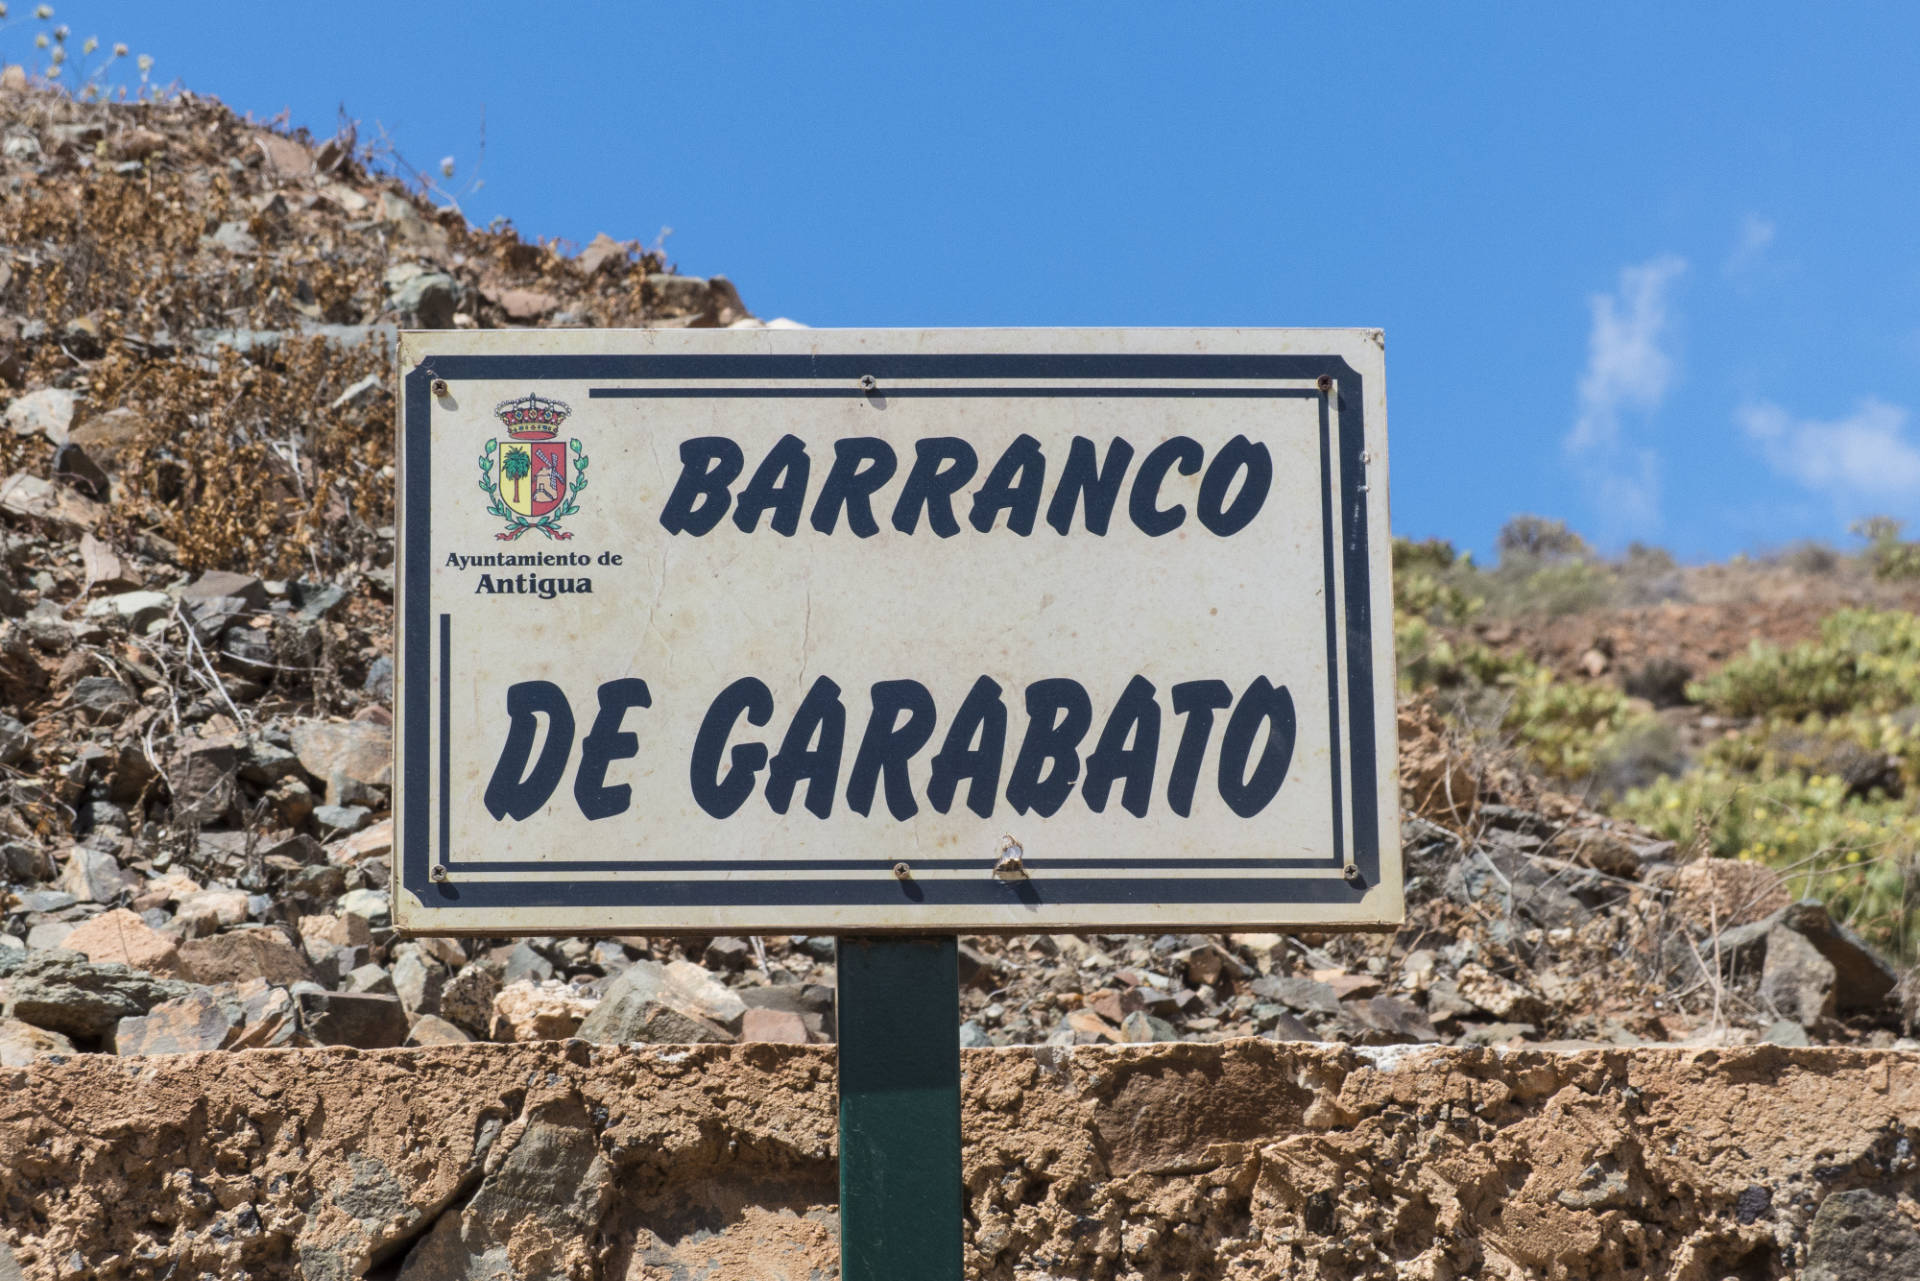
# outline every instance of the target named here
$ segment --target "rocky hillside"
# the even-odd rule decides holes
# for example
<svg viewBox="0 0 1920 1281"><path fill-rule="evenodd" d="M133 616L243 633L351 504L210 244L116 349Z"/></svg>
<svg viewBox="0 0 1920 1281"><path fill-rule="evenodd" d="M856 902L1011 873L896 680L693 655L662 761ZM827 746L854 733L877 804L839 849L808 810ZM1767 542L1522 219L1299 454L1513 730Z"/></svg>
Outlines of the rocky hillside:
<svg viewBox="0 0 1920 1281"><path fill-rule="evenodd" d="M833 946L829 938L396 941L388 917L392 575L391 339L399 326L758 326L728 281L680 276L657 253L603 235L580 251L474 226L373 167L351 133L323 140L261 127L191 94L128 104L82 103L11 77L0 84L0 860L0 1064L54 1054L506 1040L829 1041ZM1394 937L1066 936L969 940L963 950L967 1044L1081 1044L1260 1037L1386 1043L1896 1042L1907 1034L1898 968L1914 849L1903 798L1916 757L1904 747L1822 757L1915 704L1909 590L1869 571L1778 570L1807 591L1775 603L1649 559L1615 567L1547 541L1486 574L1436 546L1401 549L1402 737L1411 919ZM1844 781L1808 869L1731 817L1756 785L1786 807ZM1800 672L1855 671L1842 698L1774 706L1772 664ZM1738 657L1750 633L1813 646ZM1835 844L1863 814L1877 843ZM1821 621L1843 604L1876 610L1853 621Z"/></svg>

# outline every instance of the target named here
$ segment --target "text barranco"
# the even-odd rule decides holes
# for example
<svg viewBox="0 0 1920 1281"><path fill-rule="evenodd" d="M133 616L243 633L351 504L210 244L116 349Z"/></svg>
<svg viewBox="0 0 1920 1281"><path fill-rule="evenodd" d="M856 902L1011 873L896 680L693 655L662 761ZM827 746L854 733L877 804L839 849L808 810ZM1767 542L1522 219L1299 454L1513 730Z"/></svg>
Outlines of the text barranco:
<svg viewBox="0 0 1920 1281"><path fill-rule="evenodd" d="M924 527L943 540L960 534L964 522L978 533L990 533L1003 518L1005 530L1030 537L1041 519L1062 537L1075 527L1105 537L1125 494L1124 519L1152 538L1180 529L1190 516L1186 505L1162 495L1171 475L1200 476L1192 514L1206 531L1222 538L1239 533L1259 515L1271 488L1275 466L1268 446L1236 434L1212 455L1194 439L1180 434L1151 445L1135 464L1136 447L1116 436L1102 453L1090 437L1074 436L1061 458L1048 459L1041 441L1023 432L999 454L965 503L959 497L983 469L975 446L960 437L921 438L905 468L891 443L876 437L839 438L807 520L814 532L831 535L841 526L862 540L880 533L883 517L899 534L912 535ZM735 494L748 460L740 444L724 436L697 437L680 443L680 472L658 520L670 535L705 536L730 514L739 531L753 534L764 517L773 533L792 538L806 513L814 461L800 437L788 433L773 445ZM890 501L880 494L905 471ZM1060 467L1048 496L1049 467Z"/></svg>

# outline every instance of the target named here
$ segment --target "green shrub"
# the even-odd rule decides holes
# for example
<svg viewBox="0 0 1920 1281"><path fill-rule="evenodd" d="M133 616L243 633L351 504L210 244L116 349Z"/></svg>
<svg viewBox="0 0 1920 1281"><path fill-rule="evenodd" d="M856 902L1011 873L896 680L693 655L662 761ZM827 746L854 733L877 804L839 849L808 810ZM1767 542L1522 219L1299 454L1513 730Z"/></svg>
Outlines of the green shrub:
<svg viewBox="0 0 1920 1281"><path fill-rule="evenodd" d="M1831 574L1839 568L1841 563L1840 554L1830 546L1814 540L1802 540L1789 547L1777 556L1777 562L1799 573L1814 575Z"/></svg>
<svg viewBox="0 0 1920 1281"><path fill-rule="evenodd" d="M1461 627L1480 614L1558 616L1611 604L1620 595L1621 573L1592 558L1583 540L1559 522L1520 516L1500 532L1500 566L1489 573L1475 565L1470 554L1457 552L1450 543L1436 539L1416 543L1402 539L1394 540L1394 594L1398 613L1443 626ZM1661 566L1671 570L1671 557L1636 545L1625 563L1643 578Z"/></svg>
<svg viewBox="0 0 1920 1281"><path fill-rule="evenodd" d="M1673 555L1663 548L1635 541L1630 543L1618 566L1623 573L1639 575L1663 574L1672 572L1679 567Z"/></svg>
<svg viewBox="0 0 1920 1281"><path fill-rule="evenodd" d="M1569 529L1564 521L1523 514L1508 521L1498 533L1496 541L1502 566L1517 560L1534 563L1586 558L1590 555L1588 546L1581 536Z"/></svg>
<svg viewBox="0 0 1920 1281"><path fill-rule="evenodd" d="M1851 533L1873 545L1897 541L1904 530L1904 522L1891 516L1877 515L1857 520L1850 528Z"/></svg>
<svg viewBox="0 0 1920 1281"><path fill-rule="evenodd" d="M1856 522L1850 531L1868 542L1865 556L1876 577L1889 580L1902 580L1920 577L1920 542L1903 541L1901 535L1904 529L1903 522L1885 515L1869 517Z"/></svg>
<svg viewBox="0 0 1920 1281"><path fill-rule="evenodd" d="M1452 638L1442 629L1417 616L1399 618L1396 623L1395 640L1401 687L1410 692L1422 690L1450 690L1493 685L1534 669L1525 657L1505 657L1478 641Z"/></svg>
<svg viewBox="0 0 1920 1281"><path fill-rule="evenodd" d="M1648 786L1662 778L1679 775L1688 764L1678 730L1655 717L1633 716L1596 747L1593 774L1593 788L1596 801L1610 802L1637 788Z"/></svg>
<svg viewBox="0 0 1920 1281"><path fill-rule="evenodd" d="M1855 712L1883 712L1920 702L1920 619L1905 611L1842 610L1823 621L1820 639L1785 650L1755 642L1745 657L1735 660L1714 677L1689 686L1690 695L1719 712L1738 717L1772 716L1798 718L1814 715L1832 716Z"/></svg>
<svg viewBox="0 0 1920 1281"><path fill-rule="evenodd" d="M1885 714L1856 713L1840 719L1812 716L1800 721L1772 719L1715 742L1706 753L1707 763L1764 781L1793 775L1801 778L1829 776L1841 779L1856 796L1905 797L1920 779L1920 739L1911 717Z"/></svg>
<svg viewBox="0 0 1920 1281"><path fill-rule="evenodd" d="M1585 554L1585 544L1557 523L1522 517L1502 532L1503 568L1491 575L1478 571L1470 558L1443 541L1394 541L1395 642L1402 690L1445 692L1444 706L1456 720L1506 734L1541 770L1564 779L1585 778L1607 750L1613 735L1628 723L1627 701L1618 691L1602 685L1563 682L1525 656L1501 654L1462 631L1485 604L1484 592L1491 587L1527 600L1533 609L1560 612L1584 607L1610 590L1607 570L1584 560L1558 557Z"/></svg>
<svg viewBox="0 0 1920 1281"><path fill-rule="evenodd" d="M1615 736L1647 718L1634 717L1626 697L1608 684L1560 681L1551 671L1522 656L1504 656L1475 641L1455 641L1422 619L1402 619L1395 630L1401 686L1407 692L1436 691L1446 695L1440 705L1454 720L1504 734L1543 772L1562 779L1584 779L1615 750Z"/></svg>
<svg viewBox="0 0 1920 1281"><path fill-rule="evenodd" d="M1900 541L1876 547L1872 553L1873 566L1876 577L1888 580L1907 580L1920 578L1920 542Z"/></svg>
<svg viewBox="0 0 1920 1281"><path fill-rule="evenodd" d="M1847 781L1834 776L1785 773L1770 779L1742 776L1716 764L1682 777L1662 779L1629 795L1611 811L1683 844L1704 831L1710 855L1760 861L1784 873L1794 894L1820 898L1874 942L1911 961L1920 939L1920 890L1915 852L1920 846L1920 813L1904 801L1850 797Z"/></svg>
<svg viewBox="0 0 1920 1281"><path fill-rule="evenodd" d="M1495 583L1490 602L1502 614L1534 614L1557 617L1603 607L1613 602L1619 591L1619 578L1604 565L1589 561L1571 560L1544 564L1523 574L1505 566L1491 575Z"/></svg>
<svg viewBox="0 0 1920 1281"><path fill-rule="evenodd" d="M1508 663L1482 644L1453 636L1477 614L1484 602L1469 589L1477 574L1470 555L1458 552L1450 543L1438 539L1419 542L1396 538L1393 547L1396 649L1401 687L1406 690L1453 689L1493 682L1507 667Z"/></svg>
<svg viewBox="0 0 1920 1281"><path fill-rule="evenodd" d="M1470 554L1457 553L1450 543L1436 539L1417 543L1404 539L1393 540L1394 599L1397 616L1421 619L1437 624L1457 626L1468 622L1484 602L1466 589L1475 573Z"/></svg>
<svg viewBox="0 0 1920 1281"><path fill-rule="evenodd" d="M1626 698L1617 690L1604 684L1559 681L1550 670L1529 665L1530 670L1514 672L1507 678L1512 694L1501 726L1542 771L1563 779L1580 779L1590 775L1612 747L1615 739L1634 719Z"/></svg>

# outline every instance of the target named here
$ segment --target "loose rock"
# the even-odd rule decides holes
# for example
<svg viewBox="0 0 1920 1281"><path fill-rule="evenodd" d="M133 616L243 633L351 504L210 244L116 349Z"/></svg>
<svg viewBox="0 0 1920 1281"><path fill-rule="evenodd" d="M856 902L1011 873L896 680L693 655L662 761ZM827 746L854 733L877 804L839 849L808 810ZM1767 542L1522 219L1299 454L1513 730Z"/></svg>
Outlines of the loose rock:
<svg viewBox="0 0 1920 1281"><path fill-rule="evenodd" d="M155 977L117 964L94 964L75 952L56 950L21 954L0 951L0 1014L76 1038L99 1042L111 1037L121 1019L146 1014L155 1004L188 994L187 984Z"/></svg>
<svg viewBox="0 0 1920 1281"><path fill-rule="evenodd" d="M89 961L124 965L131 969L164 976L178 976L178 941L153 929L141 916L124 909L115 909L90 919L66 936L63 946L86 957Z"/></svg>
<svg viewBox="0 0 1920 1281"><path fill-rule="evenodd" d="M0 1067L26 1067L42 1057L59 1054L72 1054L76 1052L73 1042L63 1035L11 1017L0 1017Z"/></svg>
<svg viewBox="0 0 1920 1281"><path fill-rule="evenodd" d="M340 1045L368 1049L401 1045L409 1033L409 1021L399 998L393 996L328 992L302 983L291 990L302 1024L316 1042L326 1045Z"/></svg>
<svg viewBox="0 0 1920 1281"><path fill-rule="evenodd" d="M725 1041L733 1038L748 1011L744 1002L699 967L680 961L664 966L642 961L627 968L609 985L601 1003L578 1029L584 1039L609 1043L648 1041Z"/></svg>
<svg viewBox="0 0 1920 1281"><path fill-rule="evenodd" d="M291 984L310 980L313 972L305 956L276 927L242 928L205 938L190 940L179 948L178 965L185 976L198 983L242 982L259 977L275 984Z"/></svg>
<svg viewBox="0 0 1920 1281"><path fill-rule="evenodd" d="M56 446L67 444L75 410L75 397L71 391L55 388L45 388L17 397L6 407L5 420L8 427L16 436L43 436Z"/></svg>
<svg viewBox="0 0 1920 1281"><path fill-rule="evenodd" d="M114 1040L116 1053L123 1055L146 1055L203 1052L223 1048L234 1031L233 1023L212 991L200 987L184 996L156 1004L146 1015L124 1018L119 1021Z"/></svg>
<svg viewBox="0 0 1920 1281"><path fill-rule="evenodd" d="M491 1039L515 1042L573 1037L596 1006L594 1001L579 996L565 984L553 981L537 982L529 980L505 985L492 1002Z"/></svg>

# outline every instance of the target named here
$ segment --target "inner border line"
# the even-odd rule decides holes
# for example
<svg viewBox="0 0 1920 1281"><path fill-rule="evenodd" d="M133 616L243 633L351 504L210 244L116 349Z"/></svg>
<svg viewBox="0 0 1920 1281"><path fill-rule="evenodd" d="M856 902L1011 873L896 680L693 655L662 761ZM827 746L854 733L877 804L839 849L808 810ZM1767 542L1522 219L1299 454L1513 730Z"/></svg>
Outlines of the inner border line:
<svg viewBox="0 0 1920 1281"><path fill-rule="evenodd" d="M1136 388L1122 387L1035 387L991 388L904 386L878 387L870 391L860 388L756 388L710 387L660 388L600 387L588 388L589 399L720 398L873 398L1024 398L1047 397L1094 398L1322 398L1322 393L1312 388L1219 388L1197 387Z"/></svg>
<svg viewBox="0 0 1920 1281"><path fill-rule="evenodd" d="M1346 857L1344 777L1340 757L1343 747L1339 691L1340 671L1334 567L1332 468L1328 397L1316 388L1123 388L1147 397L1161 394L1319 399L1318 426L1320 457L1323 569L1328 664L1332 856L1312 859L1218 857L1180 860L1183 866L1266 874L1339 867ZM684 861L641 859L573 860L454 860L450 851L450 722L444 712L450 683L449 615L441 615L443 717L441 729L441 863L450 874L485 872L563 873L684 870L713 872L716 876L689 878L693 882L722 879L730 871L759 871L779 867L797 871L853 871L892 867L892 860L876 864L869 859L766 860L755 858L725 858ZM589 395L604 398L849 398L869 395L862 389L720 387L716 388L590 388ZM1101 396L1116 389L1064 387L1014 388L914 388L929 398L959 394L979 398L1000 398L1006 390L1032 397ZM1070 860L1076 866L1120 871L1164 867L1167 860L1140 857ZM992 858L921 861L929 869L990 869Z"/></svg>
<svg viewBox="0 0 1920 1281"><path fill-rule="evenodd" d="M443 612L439 617L440 687L440 737L441 743L439 781L440 841L440 863L449 866L452 861L450 846L451 808L451 633L451 615Z"/></svg>

